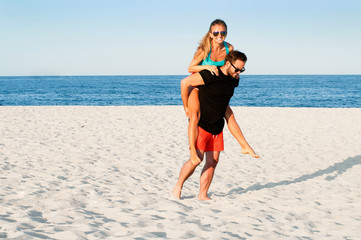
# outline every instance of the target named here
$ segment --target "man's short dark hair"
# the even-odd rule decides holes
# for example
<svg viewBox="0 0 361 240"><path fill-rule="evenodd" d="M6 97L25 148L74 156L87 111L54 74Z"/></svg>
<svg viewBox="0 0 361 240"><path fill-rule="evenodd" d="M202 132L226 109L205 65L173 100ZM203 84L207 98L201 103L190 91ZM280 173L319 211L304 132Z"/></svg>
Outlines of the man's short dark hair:
<svg viewBox="0 0 361 240"><path fill-rule="evenodd" d="M247 56L242 52L235 50L229 52L225 59L225 62L229 61L229 62L233 63L237 60L242 60L240 61L246 62L247 60Z"/></svg>

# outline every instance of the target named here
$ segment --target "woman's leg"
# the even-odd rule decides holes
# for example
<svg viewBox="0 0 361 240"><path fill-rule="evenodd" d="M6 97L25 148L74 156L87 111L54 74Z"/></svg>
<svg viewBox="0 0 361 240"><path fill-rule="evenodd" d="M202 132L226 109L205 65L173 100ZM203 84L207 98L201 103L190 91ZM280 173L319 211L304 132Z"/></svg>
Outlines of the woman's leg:
<svg viewBox="0 0 361 240"><path fill-rule="evenodd" d="M201 162L201 161L197 154L196 147L196 143L198 135L198 124L200 117L200 113L199 94L199 90L194 88L192 88L189 95L188 102L188 108L190 117L189 122L188 129L188 133L190 149L190 153L191 157L190 160L195 164L197 164Z"/></svg>
<svg viewBox="0 0 361 240"><path fill-rule="evenodd" d="M254 151L248 143L245 138L237 122L233 113L232 109L228 106L226 111L225 116L227 123L229 129L232 135L234 136L241 146L241 152L244 154L248 154L255 158L259 158L259 155L254 152Z"/></svg>

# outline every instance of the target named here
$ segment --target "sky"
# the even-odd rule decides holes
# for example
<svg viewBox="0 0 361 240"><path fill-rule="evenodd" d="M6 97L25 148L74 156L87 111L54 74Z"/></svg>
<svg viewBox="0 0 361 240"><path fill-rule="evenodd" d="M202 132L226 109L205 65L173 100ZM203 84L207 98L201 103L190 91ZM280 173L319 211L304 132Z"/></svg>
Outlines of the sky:
<svg viewBox="0 0 361 240"><path fill-rule="evenodd" d="M207 33L210 23L217 18L224 20L228 26L228 33L226 41L248 56L245 74L257 75L270 74L361 74L361 0L355 0L230 0L226 1L204 0L184 0L178 1L164 0L0 0L0 76L84 75L188 75L187 69L200 40Z"/></svg>

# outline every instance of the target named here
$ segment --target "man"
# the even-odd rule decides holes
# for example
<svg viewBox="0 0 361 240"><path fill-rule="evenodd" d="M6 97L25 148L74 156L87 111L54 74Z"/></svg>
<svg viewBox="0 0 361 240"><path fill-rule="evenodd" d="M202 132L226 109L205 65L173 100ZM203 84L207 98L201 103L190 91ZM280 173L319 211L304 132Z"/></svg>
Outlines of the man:
<svg viewBox="0 0 361 240"><path fill-rule="evenodd" d="M190 75L181 81L181 94L184 107L187 113L188 99L188 90L190 86L198 86L199 90L200 108L201 116L198 125L198 136L196 144L198 157L202 161L206 152L206 162L202 171L200 182L200 189L198 199L203 200L210 200L207 194L214 174L214 171L219 160L220 152L224 150L223 141L223 137L224 117L226 120L230 131L240 144L242 148L242 153L249 154L257 159L259 157L248 144L243 135L241 130L236 122L232 111L229 106L229 102L239 82L239 74L245 70L244 68L247 58L244 53L237 51L232 51L227 55L224 66L218 68L219 76L213 75L208 70L204 70L196 74ZM181 190L185 181L191 176L200 162L196 162L189 159L183 166L180 172L178 180L173 190L172 195L176 198L180 199L181 194Z"/></svg>

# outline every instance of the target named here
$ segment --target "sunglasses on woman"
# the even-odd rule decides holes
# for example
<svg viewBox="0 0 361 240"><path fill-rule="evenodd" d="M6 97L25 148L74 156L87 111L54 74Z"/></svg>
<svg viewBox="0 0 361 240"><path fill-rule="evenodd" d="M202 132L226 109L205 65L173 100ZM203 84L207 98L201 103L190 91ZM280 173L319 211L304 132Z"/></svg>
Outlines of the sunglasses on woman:
<svg viewBox="0 0 361 240"><path fill-rule="evenodd" d="M245 71L245 68L240 69L236 68L232 63L230 64L234 67L235 71L236 72L240 72L241 73Z"/></svg>
<svg viewBox="0 0 361 240"><path fill-rule="evenodd" d="M220 33L222 37L226 36L227 32L226 34L226 31L220 31L222 32L216 31L212 33L214 35L212 36L216 36L215 37L219 35L219 33Z"/></svg>

